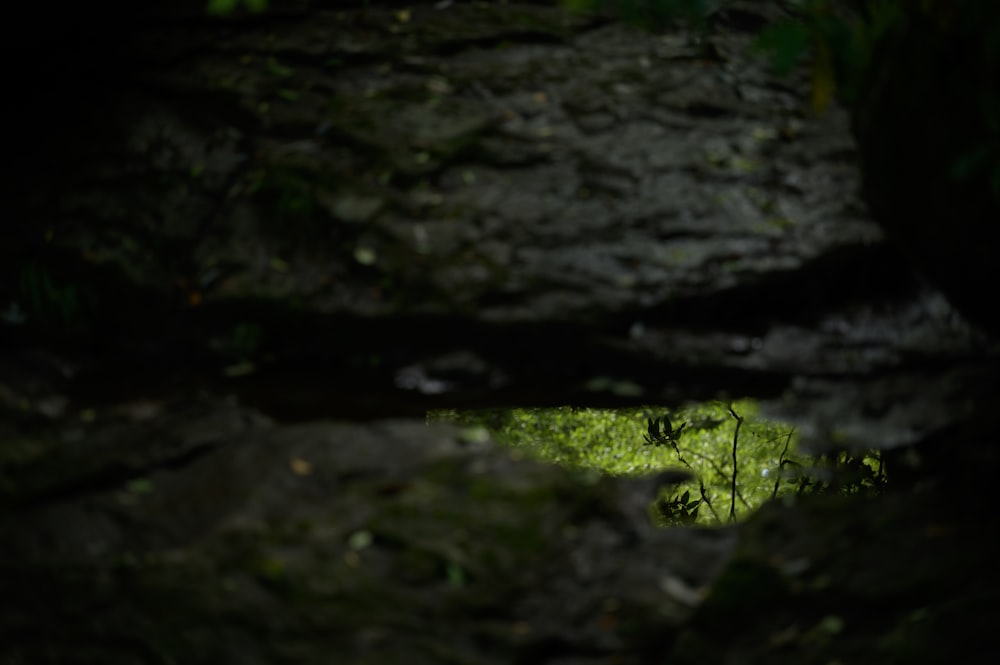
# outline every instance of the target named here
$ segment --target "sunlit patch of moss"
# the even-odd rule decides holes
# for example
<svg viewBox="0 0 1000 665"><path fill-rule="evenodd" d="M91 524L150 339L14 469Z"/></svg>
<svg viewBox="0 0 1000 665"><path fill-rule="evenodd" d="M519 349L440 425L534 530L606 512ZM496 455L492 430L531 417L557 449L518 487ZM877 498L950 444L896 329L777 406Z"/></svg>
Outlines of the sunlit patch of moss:
<svg viewBox="0 0 1000 665"><path fill-rule="evenodd" d="M696 479L656 497L650 511L655 524L715 524L743 519L770 499L832 486L845 491L851 483L874 488L882 476L875 457L835 455L816 461L796 451L796 433L791 425L760 418L757 403L746 399L729 404L720 402L692 404L673 409L656 407L610 410L568 407L549 409L518 409L475 412L444 411L428 413L428 421L440 420L488 429L494 440L522 456L571 468L614 476L647 475L672 468L691 470ZM808 475L821 466L835 466L843 479L833 482ZM668 420L677 436L650 437L649 430L655 420L658 428Z"/></svg>

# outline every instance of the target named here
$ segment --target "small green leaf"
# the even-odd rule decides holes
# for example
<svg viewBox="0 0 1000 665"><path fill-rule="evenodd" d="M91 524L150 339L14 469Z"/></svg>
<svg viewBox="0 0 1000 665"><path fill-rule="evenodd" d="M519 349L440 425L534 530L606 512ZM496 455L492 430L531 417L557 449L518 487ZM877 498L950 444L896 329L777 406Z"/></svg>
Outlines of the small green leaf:
<svg viewBox="0 0 1000 665"><path fill-rule="evenodd" d="M821 631L830 635L836 635L840 633L844 630L845 624L844 620L840 617L836 615L828 615L821 620L818 627Z"/></svg>
<svg viewBox="0 0 1000 665"><path fill-rule="evenodd" d="M466 581L466 577L465 572L461 566L454 562L448 562L446 569L446 575L449 584L454 587L461 587L465 585Z"/></svg>
<svg viewBox="0 0 1000 665"><path fill-rule="evenodd" d="M764 29L755 41L754 46L757 50L770 54L772 65L776 73L780 76L788 75L809 49L810 35L808 27L799 21L787 20L778 22Z"/></svg>
<svg viewBox="0 0 1000 665"><path fill-rule="evenodd" d="M268 4L268 0L207 0L206 8L205 10L207 14L215 16L224 16L233 13L241 5L245 7L249 12L258 13L266 10Z"/></svg>
<svg viewBox="0 0 1000 665"><path fill-rule="evenodd" d="M374 264L378 258L374 249L366 246L359 246L355 248L354 255L355 260L362 265L369 266Z"/></svg>
<svg viewBox="0 0 1000 665"><path fill-rule="evenodd" d="M153 485L151 481L145 478L138 478L129 481L126 487L127 491L134 494L150 494L153 490Z"/></svg>
<svg viewBox="0 0 1000 665"><path fill-rule="evenodd" d="M256 367L254 363L249 361L242 361L240 362L226 366L223 370L224 375L231 378L246 376L252 374L256 371Z"/></svg>
<svg viewBox="0 0 1000 665"><path fill-rule="evenodd" d="M272 557L263 559L258 562L257 573L263 578L272 581L278 581L286 575L286 565L284 561L279 558Z"/></svg>
<svg viewBox="0 0 1000 665"><path fill-rule="evenodd" d="M227 15L234 12L240 0L208 0L206 7L206 14L217 16Z"/></svg>
<svg viewBox="0 0 1000 665"><path fill-rule="evenodd" d="M266 61L266 68L269 74L281 78L285 78L290 77L293 73L292 69L279 63L275 58L271 57Z"/></svg>

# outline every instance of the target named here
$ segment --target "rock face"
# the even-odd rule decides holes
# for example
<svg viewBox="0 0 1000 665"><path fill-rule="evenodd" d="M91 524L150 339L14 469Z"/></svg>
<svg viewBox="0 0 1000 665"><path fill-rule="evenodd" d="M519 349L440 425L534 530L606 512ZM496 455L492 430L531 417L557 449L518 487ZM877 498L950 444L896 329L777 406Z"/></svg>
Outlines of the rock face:
<svg viewBox="0 0 1000 665"><path fill-rule="evenodd" d="M157 400L196 385L241 398L283 419L420 415L427 408L518 403L637 404L740 395L787 398L797 416L841 400L829 386L876 383L866 401L912 403L910 387L928 364L980 368L994 350L904 269L859 200L856 156L843 113L812 117L792 80L778 80L749 51L752 35L727 26L701 37L678 29L652 36L607 19L574 15L540 4L330 8L280 5L265 19L142 23L120 44L73 65L72 84L93 68L105 106L75 108L73 130L38 113L62 154L50 180L23 183L6 293L12 322L2 332L14 345L58 342L54 383L42 404L65 397L79 409L144 396ZM952 409L913 409L913 434L878 442L890 446L934 430ZM835 419L849 434L860 412L851 406ZM126 70L105 67L124 48ZM853 446L873 445L863 432L846 438Z"/></svg>
<svg viewBox="0 0 1000 665"><path fill-rule="evenodd" d="M735 543L735 533L652 530L644 509L658 489L652 480L628 481L580 477L558 468L520 461L458 430L404 421L384 421L372 426L319 423L281 428L233 405L207 403L184 409L167 409L149 422L124 419L92 437L73 462L93 465L102 452L121 461L118 476L90 477L86 485L41 487L22 473L5 476L4 569L19 571L0 583L8 601L0 618L5 634L3 657L40 663L103 662L328 662L333 652L339 662L377 663L516 662L579 655L641 663L667 650L675 627L692 614ZM47 640L42 642L20 629L47 615ZM148 443L140 452L122 453L141 438ZM149 437L152 424L164 433L154 441ZM133 644L113 646L127 635Z"/></svg>
<svg viewBox="0 0 1000 665"><path fill-rule="evenodd" d="M182 6L73 56L59 51L23 77L44 76L55 85L10 107L25 168L13 178L11 242L4 244L2 296L0 526L8 537L3 559L0 659L6 662L330 662L375 663L656 663L719 653L711 616L750 618L759 608L732 601L733 595L785 609L725 660L768 663L774 647L797 655L844 629L821 614L808 626L791 625L795 604L864 623L849 607L869 602L864 581L829 563L833 545L897 522L914 550L930 539L924 572L877 596L888 608L877 626L836 644L874 644L871 662L903 658L890 640L912 634L915 591L931 583L935 602L973 612L947 595L973 593L969 579L953 586L931 571L945 561L941 533L972 542L987 498L974 494L970 514L952 515L923 492L917 521L901 499L855 503L839 514L822 498L783 508L737 531L653 530L643 514L658 481L590 478L512 458L472 433L424 426L426 409L519 404L619 406L753 395L801 425L804 444L815 449L932 445L947 467L919 487L943 492L955 478L970 492L994 466L989 406L996 390L997 346L910 272L861 205L854 147L843 113L810 116L796 80L777 80L746 51L752 39L731 16L702 35L676 28L650 35L603 17L572 15L543 3L275 3L269 14L208 21ZM872 537L849 550L877 576L895 572ZM774 519L816 534L776 545ZM972 570L993 556L987 548L947 562ZM855 662L857 653L822 651L827 661ZM823 593L826 572L849 593ZM950 626L947 613L933 615L935 636Z"/></svg>

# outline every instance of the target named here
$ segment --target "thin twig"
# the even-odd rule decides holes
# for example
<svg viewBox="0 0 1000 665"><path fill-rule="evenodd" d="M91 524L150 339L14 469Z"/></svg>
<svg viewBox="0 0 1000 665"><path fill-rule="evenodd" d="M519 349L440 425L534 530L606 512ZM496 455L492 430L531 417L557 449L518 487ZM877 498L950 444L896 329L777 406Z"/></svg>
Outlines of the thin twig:
<svg viewBox="0 0 1000 665"><path fill-rule="evenodd" d="M739 430L743 422L743 418L737 414L730 404L729 409L730 414L736 419L737 423L734 432L732 454L733 468L731 488L730 522L735 522L736 491L738 471L738 459L737 455Z"/></svg>
<svg viewBox="0 0 1000 665"><path fill-rule="evenodd" d="M717 523L722 523L717 512L708 497L703 478L699 475L699 488L701 496L701 501L707 505ZM671 444L678 460L680 462L693 471L694 469L690 463L684 457L675 439ZM694 451L687 451L700 457L705 458Z"/></svg>
<svg viewBox="0 0 1000 665"><path fill-rule="evenodd" d="M786 438L784 447L779 457L779 463L778 472L776 475L774 487L772 492L771 499L775 499L783 473L783 469L786 462L785 457L789 448L790 440L794 432L794 427L788 431Z"/></svg>
<svg viewBox="0 0 1000 665"><path fill-rule="evenodd" d="M690 449L685 449L685 452L703 461L710 466L715 473L724 481L729 478L728 473L710 457L706 455ZM736 490L737 497L745 506L749 506L749 504L738 488ZM682 459L680 456L680 452L678 449L678 459Z"/></svg>
<svg viewBox="0 0 1000 665"><path fill-rule="evenodd" d="M701 501L706 504L711 512L716 523L720 525L722 521L708 497L708 495L703 481L699 479L701 497Z"/></svg>

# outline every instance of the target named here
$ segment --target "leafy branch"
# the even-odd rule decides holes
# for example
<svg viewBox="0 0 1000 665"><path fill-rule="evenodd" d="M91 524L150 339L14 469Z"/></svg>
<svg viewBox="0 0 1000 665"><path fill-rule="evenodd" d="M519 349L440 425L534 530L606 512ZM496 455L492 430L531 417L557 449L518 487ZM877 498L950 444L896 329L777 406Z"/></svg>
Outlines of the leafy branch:
<svg viewBox="0 0 1000 665"><path fill-rule="evenodd" d="M684 453L690 455L707 464L718 477L725 481L729 479L729 473L724 470L714 459L707 455L691 449L684 449ZM739 500L748 509L751 505L743 495L739 488L736 488L736 495ZM682 457L682 450L675 444L674 449L679 460L690 468L692 468Z"/></svg>
<svg viewBox="0 0 1000 665"><path fill-rule="evenodd" d="M686 422L680 426L677 430L674 430L668 416L665 416L661 419L647 418L648 423L647 434L642 435L646 445L663 445L676 443L687 424ZM662 433L661 430L661 422L662 424Z"/></svg>
<svg viewBox="0 0 1000 665"><path fill-rule="evenodd" d="M722 522L718 514L711 502L703 478L700 474L696 474L699 481L699 490L701 498L698 501L698 505L702 504L707 505L716 522ZM677 443L676 439L670 442L673 449L679 462L680 462L689 469L694 470L692 466L684 457ZM682 503L687 501L687 492L679 499ZM694 451L689 451L693 454L700 458L705 459L702 455ZM661 514L664 513L663 507L658 504ZM697 510L694 510L694 517L697 517Z"/></svg>

